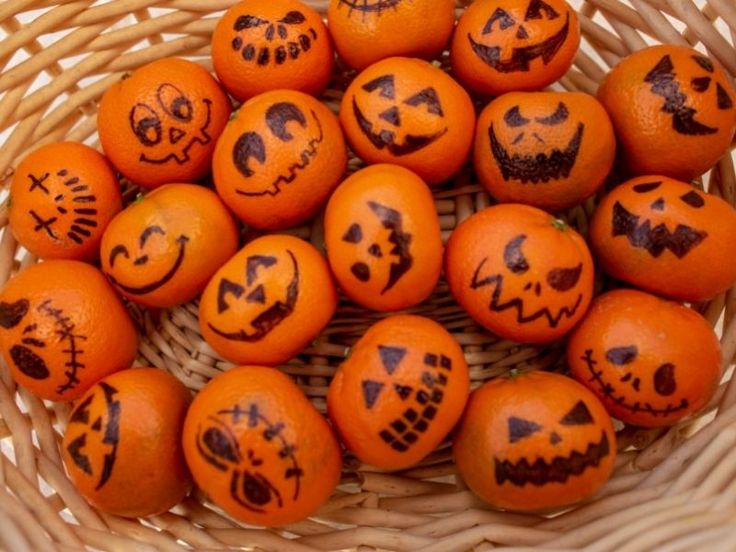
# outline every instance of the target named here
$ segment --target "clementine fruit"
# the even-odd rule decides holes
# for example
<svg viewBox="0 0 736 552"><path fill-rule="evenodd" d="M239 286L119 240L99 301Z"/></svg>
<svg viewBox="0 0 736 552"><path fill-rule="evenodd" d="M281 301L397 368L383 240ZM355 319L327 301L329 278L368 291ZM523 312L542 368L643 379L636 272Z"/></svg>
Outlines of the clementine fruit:
<svg viewBox="0 0 736 552"><path fill-rule="evenodd" d="M469 375L462 349L447 330L430 319L408 315L399 315L384 319L372 326L351 350L348 358L340 367L330 385L327 398L329 415L344 444L363 462L384 469L401 469L417 463L433 450L447 435L461 416L469 391Z"/></svg>
<svg viewBox="0 0 736 552"><path fill-rule="evenodd" d="M601 201L591 221L590 232L591 244L604 269L613 276L657 294L688 301L703 301L729 289L736 281L736 257L722 253L731 249L736 230L736 210L724 200L702 192L691 185L662 176L643 176L628 181L615 188Z"/></svg>
<svg viewBox="0 0 736 552"><path fill-rule="evenodd" d="M276 369L256 366L245 366L232 369L212 380L195 397L184 424L184 452L195 481L215 504L240 521L261 526L278 526L299 521L310 515L329 498L340 480L342 461L340 447L328 424L294 382Z"/></svg>
<svg viewBox="0 0 736 552"><path fill-rule="evenodd" d="M230 101L219 85L205 69L191 61L175 58L163 58L141 67L106 91L101 99L97 119L99 136L104 151L118 170L131 181L145 188L153 188L171 182L192 182L202 179L209 171L216 140L227 123L231 110Z"/></svg>
<svg viewBox="0 0 736 552"><path fill-rule="evenodd" d="M70 416L62 444L62 457L71 480L85 499L95 507L107 513L127 517L144 517L165 512L181 501L191 487L191 479L184 460L182 444L182 428L191 397L186 387L168 372L153 368L133 368L108 376L89 389L76 404Z"/></svg>
<svg viewBox="0 0 736 552"><path fill-rule="evenodd" d="M471 490L494 507L518 511L535 511L570 505L591 496L607 481L613 470L616 451L616 438L611 419L595 395L574 380L555 373L533 372L525 374L491 380L472 393L454 439L454 458L460 474Z"/></svg>
<svg viewBox="0 0 736 552"><path fill-rule="evenodd" d="M331 39L319 13L299 0L247 0L234 5L219 20L212 35L211 54L215 71L229 93L240 101L244 101L263 92L279 89L292 89L318 96L326 87L330 78L334 61L334 53Z"/></svg>
<svg viewBox="0 0 736 552"><path fill-rule="evenodd" d="M216 146L213 164L213 174L218 193L238 217L247 224L258 228L277 229L296 225L312 217L323 204L342 178L347 168L347 150L338 119L323 103L308 95L295 91L279 90L262 94L245 103L226 127Z"/></svg>
<svg viewBox="0 0 736 552"><path fill-rule="evenodd" d="M580 26L575 10L564 0L475 0L464 12L460 18L453 38L450 53L453 74L470 90L484 96L497 96L510 91L529 91L540 90L562 77L571 66L580 44Z"/></svg>
<svg viewBox="0 0 736 552"><path fill-rule="evenodd" d="M448 44L455 24L454 0L330 0L327 16L330 31L338 53L351 67L361 70L373 63L389 57L400 56L431 59L440 54Z"/></svg>
<svg viewBox="0 0 736 552"><path fill-rule="evenodd" d="M484 209L461 223L452 234L447 245L445 261L446 275L451 292L474 320L503 338L522 343L545 343L558 339L568 332L585 314L593 294L593 260L584 239L562 221L536 208L515 204L504 204Z"/></svg>
<svg viewBox="0 0 736 552"><path fill-rule="evenodd" d="M100 271L84 262L66 260L50 260L27 268L8 282L0 292L0 348L15 380L41 399L64 401L77 399L101 378L119 370L130 367L135 357L138 344L137 331L126 309Z"/></svg>
<svg viewBox="0 0 736 552"><path fill-rule="evenodd" d="M475 142L474 164L479 180L498 201L523 203L552 211L567 209L584 201L602 186L613 165L616 145L612 124L605 110L595 98L587 94L572 92L512 92L497 98L488 105L479 118Z"/></svg>
<svg viewBox="0 0 736 552"><path fill-rule="evenodd" d="M242 363L255 362L266 365L277 365L291 358L313 340L329 322L337 307L337 293L327 263L321 254L309 243L290 235L267 235L251 241L214 274L202 295L199 307L199 322L203 337L215 351L231 362Z"/></svg>
<svg viewBox="0 0 736 552"><path fill-rule="evenodd" d="M736 93L727 74L722 67L689 46L661 45L643 49L630 55L617 64L606 77L598 91L598 97L611 117L625 161L633 174L661 174L687 182L708 170L727 152L736 131Z"/></svg>
<svg viewBox="0 0 736 552"><path fill-rule="evenodd" d="M587 315L571 335L567 350L567 357L573 377L596 394L611 415L627 423L647 427L667 426L704 407L713 395L720 380L722 356L718 338L708 322L698 313L681 305L635 290L620 289L603 294L594 300Z"/></svg>
<svg viewBox="0 0 736 552"><path fill-rule="evenodd" d="M400 57L393 57L375 63L359 74L347 88L341 104L340 119L349 142L356 154L368 163L391 163L410 169L430 184L437 184L453 176L467 160L472 143L475 114L472 102L464 89L442 70L425 61Z"/></svg>
<svg viewBox="0 0 736 552"><path fill-rule="evenodd" d="M63 142L43 146L30 154L18 165L10 187L9 216L10 228L18 242L30 252L40 258L91 261L97 258L102 235L108 223L122 207L121 191L115 173L105 157L90 147L80 143Z"/></svg>
<svg viewBox="0 0 736 552"><path fill-rule="evenodd" d="M202 291L213 274L237 251L239 239L238 227L232 216L214 192L195 184L167 184L144 196L129 206L113 219L103 237L101 249L102 270L121 294L132 301L148 307L170 307L191 300Z"/></svg>
<svg viewBox="0 0 736 552"><path fill-rule="evenodd" d="M369 308L385 311L402 309L418 304L429 296L439 279L442 263L442 243L436 209L429 188L417 175L402 167L389 165L375 165L357 172L342 183L331 197L325 213L325 242L331 268L341 288L353 301Z"/></svg>

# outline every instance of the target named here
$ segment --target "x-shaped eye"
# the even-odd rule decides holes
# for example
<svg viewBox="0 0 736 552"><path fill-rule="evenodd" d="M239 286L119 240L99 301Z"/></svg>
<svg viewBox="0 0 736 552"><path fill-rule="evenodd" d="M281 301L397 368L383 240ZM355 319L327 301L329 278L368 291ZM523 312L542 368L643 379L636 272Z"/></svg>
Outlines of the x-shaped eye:
<svg viewBox="0 0 736 552"><path fill-rule="evenodd" d="M508 418L508 424L509 442L513 443L530 436L542 429L542 426L534 422L513 416Z"/></svg>

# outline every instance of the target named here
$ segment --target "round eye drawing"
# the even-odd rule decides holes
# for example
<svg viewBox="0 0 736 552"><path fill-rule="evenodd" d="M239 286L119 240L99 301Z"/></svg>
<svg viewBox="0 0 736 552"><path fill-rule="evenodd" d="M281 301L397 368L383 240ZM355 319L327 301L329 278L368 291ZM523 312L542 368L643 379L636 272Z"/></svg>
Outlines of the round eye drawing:
<svg viewBox="0 0 736 552"><path fill-rule="evenodd" d="M139 141L145 146L154 146L160 143L162 139L162 123L157 113L147 105L138 102L133 108L130 113L130 124L133 131Z"/></svg>
<svg viewBox="0 0 736 552"><path fill-rule="evenodd" d="M192 120L194 113L194 109L191 101L185 96L183 92L173 85L168 83L164 83L158 88L157 97L159 103L166 113L176 120L184 122L188 122Z"/></svg>

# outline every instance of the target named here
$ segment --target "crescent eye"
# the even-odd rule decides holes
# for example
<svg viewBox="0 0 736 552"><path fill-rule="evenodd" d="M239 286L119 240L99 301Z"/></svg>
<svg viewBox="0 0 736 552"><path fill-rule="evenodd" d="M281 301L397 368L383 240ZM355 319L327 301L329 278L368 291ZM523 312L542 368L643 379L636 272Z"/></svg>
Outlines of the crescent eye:
<svg viewBox="0 0 736 552"><path fill-rule="evenodd" d="M578 282L580 278L582 270L582 263L573 268L558 268L550 271L547 276L547 281L550 286L557 291L564 292L573 288Z"/></svg>
<svg viewBox="0 0 736 552"><path fill-rule="evenodd" d="M514 274L522 274L529 270L529 265L521 249L523 242L526 240L527 236L522 234L511 240L506 246L504 252L504 262L507 268Z"/></svg>
<svg viewBox="0 0 736 552"><path fill-rule="evenodd" d="M508 126L512 127L516 127L521 126L528 124L530 120L522 116L520 112L519 106L518 105L511 108L506 112L504 116L504 120Z"/></svg>
<svg viewBox="0 0 736 552"><path fill-rule="evenodd" d="M535 118L536 122L545 125L551 126L558 125L564 122L568 119L569 115L568 109L564 103L560 102L557 107L555 111L552 115L545 117L541 117Z"/></svg>
<svg viewBox="0 0 736 552"><path fill-rule="evenodd" d="M145 244L150 237L155 234L165 235L165 231L158 225L153 225L145 228L140 237L139 241L139 245L141 249L145 246Z"/></svg>
<svg viewBox="0 0 736 552"><path fill-rule="evenodd" d="M113 267L116 259L119 255L123 255L126 259L130 259L128 249L123 245L116 245L112 250L109 257L109 263L110 267Z"/></svg>

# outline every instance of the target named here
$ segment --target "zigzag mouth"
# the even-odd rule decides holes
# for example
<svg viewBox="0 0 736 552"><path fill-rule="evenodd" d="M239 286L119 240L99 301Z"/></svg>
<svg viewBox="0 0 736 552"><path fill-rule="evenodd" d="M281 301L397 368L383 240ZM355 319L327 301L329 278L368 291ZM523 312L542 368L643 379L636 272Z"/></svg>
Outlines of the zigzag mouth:
<svg viewBox="0 0 736 552"><path fill-rule="evenodd" d="M610 454L610 444L606 432L602 430L600 442L590 443L584 453L573 450L569 457L557 456L549 463L542 458L537 458L536 462L530 463L524 458L515 463L506 460L502 461L494 457L496 484L501 485L507 481L516 486L523 486L528 483L537 486L541 486L550 483L565 483L570 477L583 474L589 467L597 467L603 458Z"/></svg>
<svg viewBox="0 0 736 552"><path fill-rule="evenodd" d="M524 303L522 299L518 297L502 302L501 298L503 287L504 276L500 274L496 274L479 280L479 275L482 268L488 260L487 256L480 263L473 276L470 286L473 290L489 285L494 285L489 308L492 312L502 312L513 308L516 312L517 322L521 324L529 323L544 317L551 328L556 328L564 317L569 318L574 317L583 299L583 294L578 294L576 301L572 306L567 306L563 307L554 315L547 306L530 314L524 313Z"/></svg>
<svg viewBox="0 0 736 552"><path fill-rule="evenodd" d="M689 407L689 403L687 398L683 398L679 404L674 404L668 403L665 408L656 408L646 401L643 405L638 401L632 404L626 402L625 397L616 395L614 387L602 378L603 370L596 370L595 367L598 363L592 356L592 349L587 349L584 356L580 357L586 364L592 376L587 381L596 382L600 389L601 393L618 407L625 409L635 414L640 412L649 414L655 417L662 416L666 416Z"/></svg>
<svg viewBox="0 0 736 552"><path fill-rule="evenodd" d="M708 236L707 232L682 224L678 224L673 233L662 222L653 228L649 219L640 224L640 217L627 210L620 202L616 200L612 212L612 237L625 236L628 240L632 247L646 250L652 257L657 258L666 250L670 250L679 260L695 248Z"/></svg>
<svg viewBox="0 0 736 552"><path fill-rule="evenodd" d="M306 169L317 156L320 150L320 146L324 140L324 135L323 128L315 112L310 111L317 125L319 133L317 137L310 140L307 147L300 153L299 161L291 165L284 174L278 176L269 188L263 191L255 192L249 192L244 190L236 189L236 193L245 196L261 196L266 195L275 196L281 192L281 184L291 184L297 177L300 172Z"/></svg>
<svg viewBox="0 0 736 552"><path fill-rule="evenodd" d="M489 128L488 132L493 156L501 170L504 180L514 179L526 183L530 182L534 184L541 182L545 183L562 178L568 178L578 156L584 130L584 123L579 123L576 131L564 150L554 149L550 154L542 153L521 155L517 153L510 155L499 141L495 133L493 123Z"/></svg>
<svg viewBox="0 0 736 552"><path fill-rule="evenodd" d="M530 62L537 58L541 57L544 65L549 63L566 40L569 30L569 21L570 17L568 12L564 26L557 33L540 43L524 47L517 47L513 49L511 57L507 60L501 60L501 48L497 46L490 47L477 42L473 39L470 33L467 34L472 49L478 58L486 64L500 72L530 71Z"/></svg>

